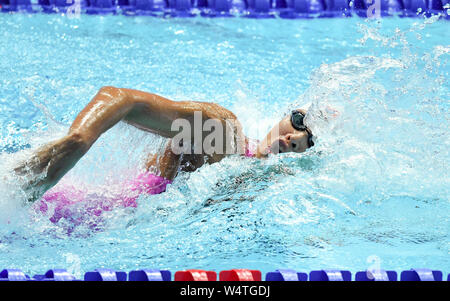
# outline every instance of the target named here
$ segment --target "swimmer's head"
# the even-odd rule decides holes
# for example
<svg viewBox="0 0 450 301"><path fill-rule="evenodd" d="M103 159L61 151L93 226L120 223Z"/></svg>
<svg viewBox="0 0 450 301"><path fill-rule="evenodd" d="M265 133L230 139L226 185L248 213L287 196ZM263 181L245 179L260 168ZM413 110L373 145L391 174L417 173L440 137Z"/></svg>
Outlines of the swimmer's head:
<svg viewBox="0 0 450 301"><path fill-rule="evenodd" d="M266 156L270 153L278 154L276 153L295 152L300 153L313 146L314 144L312 137L312 133L309 128L304 125L303 120L304 116L306 116L306 111L302 109L296 109L290 114L284 117L278 124L274 126L258 146L257 155L260 157Z"/></svg>

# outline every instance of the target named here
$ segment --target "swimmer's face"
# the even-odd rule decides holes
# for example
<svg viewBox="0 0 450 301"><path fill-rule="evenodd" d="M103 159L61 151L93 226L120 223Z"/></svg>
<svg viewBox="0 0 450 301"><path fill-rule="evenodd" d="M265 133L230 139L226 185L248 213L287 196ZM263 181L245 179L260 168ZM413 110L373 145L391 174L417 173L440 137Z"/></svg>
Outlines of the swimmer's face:
<svg viewBox="0 0 450 301"><path fill-rule="evenodd" d="M292 125L291 121L291 117L292 116L288 115L281 120L278 124L274 126L271 130L258 146L258 156L266 156L270 153L278 154L276 153L295 152L300 153L305 151L309 147L308 140L308 132L295 129ZM305 115L307 113L303 110L299 109L299 111Z"/></svg>

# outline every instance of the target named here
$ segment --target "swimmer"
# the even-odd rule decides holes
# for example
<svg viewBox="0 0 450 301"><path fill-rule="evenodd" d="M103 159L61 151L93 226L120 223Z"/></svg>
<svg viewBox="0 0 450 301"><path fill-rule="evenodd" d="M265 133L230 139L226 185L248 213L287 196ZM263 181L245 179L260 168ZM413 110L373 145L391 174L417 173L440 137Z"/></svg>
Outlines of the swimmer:
<svg viewBox="0 0 450 301"><path fill-rule="evenodd" d="M230 111L217 104L205 102L189 101L173 101L157 95L136 90L112 87L101 88L89 104L78 114L65 137L47 144L37 149L30 158L15 168L16 174L29 176L25 190L30 192L30 202L41 198L45 192L54 186L84 155L101 135L121 120L140 129L174 140L181 130L173 130L173 122L180 119L185 120L194 127L195 118L196 114L201 113L202 122L213 120L222 124L223 131L222 136L234 146L232 153L259 158L267 157L271 153L295 152L299 153L314 145L311 130L304 125L303 120L306 113L303 109L295 110L274 126L262 141L255 142L246 137L243 133L241 125L234 114ZM174 179L179 171L194 171L206 163L214 163L220 161L231 153L224 151L207 153L203 150L199 153L182 153L174 152L172 143L168 143L163 153L159 155L150 154L146 163L146 170L158 169L158 176L169 182ZM211 131L206 131L201 127L203 137L207 136ZM191 140L195 140L195 131L191 131Z"/></svg>

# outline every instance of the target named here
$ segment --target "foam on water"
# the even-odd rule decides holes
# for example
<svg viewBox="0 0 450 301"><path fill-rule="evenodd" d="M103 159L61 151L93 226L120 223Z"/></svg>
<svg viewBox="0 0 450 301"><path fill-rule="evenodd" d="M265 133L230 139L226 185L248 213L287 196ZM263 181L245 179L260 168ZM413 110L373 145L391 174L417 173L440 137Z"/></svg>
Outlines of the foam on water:
<svg viewBox="0 0 450 301"><path fill-rule="evenodd" d="M221 19L163 20L151 18L97 17L84 16L82 21L37 15L33 16L8 16L0 20L10 52L0 52L11 60L0 67L5 76L1 80L1 175L4 179L0 187L0 266L17 267L36 273L51 267L71 267L76 274L101 266L129 270L139 267L179 269L198 268L219 270L237 267L256 268L264 271L285 267L303 270L327 267L331 268L366 269L374 257L383 268L396 269L426 267L450 270L448 165L450 140L448 136L450 87L448 81L449 35L446 21L393 19L371 22L358 19L322 20L269 20ZM302 154L284 154L264 160L230 157L217 164L208 165L191 174L181 174L162 195L140 196L138 208L118 208L75 226L65 219L53 225L48 216L22 204L26 196L20 188L21 182L9 170L39 145L63 135L76 114L88 101L98 87L106 84L133 87L156 92L175 99L192 99L218 102L236 113L249 137L262 138L268 129L292 107L311 105L306 121L317 138L315 147ZM120 123L103 136L58 186L73 185L89 192L93 197L117 194L121 183L139 172L148 152L158 152L165 140ZM10 41L16 36L24 41L21 49ZM14 50L24 57L24 62L14 61ZM332 36L320 26L336 28ZM71 61L63 56L69 48ZM56 42L58 52L48 48ZM51 38L42 37L36 27ZM99 42L107 45L100 49L95 45Z"/></svg>

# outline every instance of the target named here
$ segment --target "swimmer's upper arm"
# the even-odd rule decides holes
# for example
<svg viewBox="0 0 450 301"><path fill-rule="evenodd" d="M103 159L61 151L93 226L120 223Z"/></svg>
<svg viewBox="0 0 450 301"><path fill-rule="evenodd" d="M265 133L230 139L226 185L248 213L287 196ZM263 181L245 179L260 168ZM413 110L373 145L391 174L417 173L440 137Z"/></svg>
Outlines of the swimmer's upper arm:
<svg viewBox="0 0 450 301"><path fill-rule="evenodd" d="M155 94L137 90L120 88L126 94L127 100L132 103L132 108L123 119L125 121L141 129L156 133L165 137L171 137L172 135L170 130L172 122L180 116L173 101Z"/></svg>
<svg viewBox="0 0 450 301"><path fill-rule="evenodd" d="M172 124L176 119L184 119L188 121L192 124L194 120L194 113L198 111L202 112L204 118L211 118L228 119L235 116L231 112L220 106L212 103L189 101L174 101L155 94L131 89L120 89L125 92L129 101L133 103L133 107L128 113L123 120L141 129L155 133L168 138L173 138L177 133L171 130Z"/></svg>

